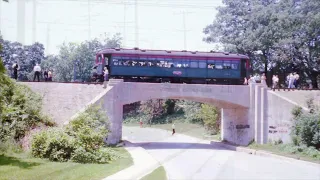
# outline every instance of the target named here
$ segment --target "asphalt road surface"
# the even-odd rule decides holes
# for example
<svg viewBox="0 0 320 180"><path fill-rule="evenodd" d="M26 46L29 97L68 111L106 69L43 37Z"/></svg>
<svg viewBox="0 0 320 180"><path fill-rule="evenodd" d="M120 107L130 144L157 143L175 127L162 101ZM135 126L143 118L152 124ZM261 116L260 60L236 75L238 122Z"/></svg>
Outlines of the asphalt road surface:
<svg viewBox="0 0 320 180"><path fill-rule="evenodd" d="M268 157L252 155L242 152L238 152L222 148L218 143L202 140L188 136L179 134L171 135L171 132L158 129L134 127L123 127L123 138L131 142L144 148L149 154L163 165L167 173L168 179L177 180L185 180L194 179L198 180L215 179L252 179L256 180L260 179L271 180L269 179L305 180L309 179L320 180L320 165L313 165L300 161L290 161Z"/></svg>

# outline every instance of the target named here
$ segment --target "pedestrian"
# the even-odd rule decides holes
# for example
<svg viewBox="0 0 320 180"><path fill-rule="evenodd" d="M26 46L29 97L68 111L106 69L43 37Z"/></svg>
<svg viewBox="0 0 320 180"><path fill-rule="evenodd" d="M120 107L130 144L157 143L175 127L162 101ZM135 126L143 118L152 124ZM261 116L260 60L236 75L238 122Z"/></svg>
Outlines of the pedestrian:
<svg viewBox="0 0 320 180"><path fill-rule="evenodd" d="M48 74L48 81L50 81L51 83L52 79L52 70L49 69Z"/></svg>
<svg viewBox="0 0 320 180"><path fill-rule="evenodd" d="M104 88L106 88L108 80L109 72L107 68L108 67L104 67L104 72L103 70L104 74Z"/></svg>
<svg viewBox="0 0 320 180"><path fill-rule="evenodd" d="M176 134L175 133L175 124L173 122L172 127L172 135Z"/></svg>
<svg viewBox="0 0 320 180"><path fill-rule="evenodd" d="M266 76L264 72L261 76L260 80L262 85L267 86L266 80Z"/></svg>
<svg viewBox="0 0 320 180"><path fill-rule="evenodd" d="M35 65L33 70L34 72L34 78L33 80L34 82L37 76L38 82L40 82L40 76L41 68L37 62L36 67Z"/></svg>
<svg viewBox="0 0 320 180"><path fill-rule="evenodd" d="M15 62L12 67L13 68L13 72L14 78L16 81L18 77L18 74L19 66L17 62Z"/></svg>
<svg viewBox="0 0 320 180"><path fill-rule="evenodd" d="M139 124L140 122L140 128L144 127L143 126L143 123L141 118Z"/></svg>
<svg viewBox="0 0 320 180"><path fill-rule="evenodd" d="M46 68L44 72L44 77L46 83L48 80L48 70Z"/></svg>

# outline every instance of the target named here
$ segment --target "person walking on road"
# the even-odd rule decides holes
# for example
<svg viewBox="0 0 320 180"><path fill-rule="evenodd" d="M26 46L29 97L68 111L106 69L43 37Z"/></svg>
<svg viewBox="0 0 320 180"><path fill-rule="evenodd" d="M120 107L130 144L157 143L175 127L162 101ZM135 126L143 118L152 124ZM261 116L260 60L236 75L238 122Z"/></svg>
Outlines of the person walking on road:
<svg viewBox="0 0 320 180"><path fill-rule="evenodd" d="M33 70L34 72L34 78L33 80L34 82L37 76L38 82L40 82L40 76L41 68L37 62L36 67L35 65Z"/></svg>
<svg viewBox="0 0 320 180"><path fill-rule="evenodd" d="M19 66L17 62L15 63L14 63L12 67L13 68L13 72L14 78L16 81L18 77L18 74Z"/></svg>
<svg viewBox="0 0 320 180"><path fill-rule="evenodd" d="M172 127L172 135L176 134L175 133L175 124L173 122Z"/></svg>

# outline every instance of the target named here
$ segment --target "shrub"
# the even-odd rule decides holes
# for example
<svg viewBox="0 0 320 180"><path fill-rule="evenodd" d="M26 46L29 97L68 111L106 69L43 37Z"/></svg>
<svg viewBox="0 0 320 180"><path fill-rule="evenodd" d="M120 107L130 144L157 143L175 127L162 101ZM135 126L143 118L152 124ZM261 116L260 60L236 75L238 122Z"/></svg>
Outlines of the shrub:
<svg viewBox="0 0 320 180"><path fill-rule="evenodd" d="M51 129L44 131L38 133L34 135L32 142L32 154L34 157L47 158L52 161L57 161L61 162L69 160L75 148L75 139L71 136L64 132L64 130L60 128L51 128Z"/></svg>
<svg viewBox="0 0 320 180"><path fill-rule="evenodd" d="M89 107L85 112L80 114L77 118L70 122L70 123L66 128L62 129L54 128L48 131L44 131L35 135L32 142L32 154L36 157L44 158L48 158L52 161L59 161L61 162L70 160L75 162L84 163L108 163L113 160L119 158L116 153L108 148L104 148L104 139L107 135L108 131L108 123L106 113L102 112L98 107Z"/></svg>
<svg viewBox="0 0 320 180"><path fill-rule="evenodd" d="M308 113L302 113L301 109L296 108L292 110L293 117L294 115L293 122L293 128L291 133L292 137L292 140L295 145L300 145L313 146L319 149L320 147L320 113L317 113L313 111L311 111ZM313 104L311 100L309 100L308 103L308 107L312 107L312 110L318 108L312 105Z"/></svg>
<svg viewBox="0 0 320 180"><path fill-rule="evenodd" d="M26 132L35 127L39 125L44 124L48 126L54 126L55 124L48 117L41 114L41 97L30 90L27 86L15 84L10 80L7 84L1 85L0 98L2 101L0 121L0 141L4 142L9 138L13 137L17 141L25 136Z"/></svg>
<svg viewBox="0 0 320 180"><path fill-rule="evenodd" d="M200 112L196 115L201 119L202 119L207 130L211 132L211 134L218 134L220 130L220 114L219 110L215 107L207 104L203 104L202 103L201 108Z"/></svg>

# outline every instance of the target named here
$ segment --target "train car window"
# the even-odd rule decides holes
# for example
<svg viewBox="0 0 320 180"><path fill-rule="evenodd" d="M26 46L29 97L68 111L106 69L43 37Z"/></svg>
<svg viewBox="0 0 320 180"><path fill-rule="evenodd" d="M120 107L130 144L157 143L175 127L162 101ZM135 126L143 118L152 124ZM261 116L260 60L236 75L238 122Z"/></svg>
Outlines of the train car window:
<svg viewBox="0 0 320 180"><path fill-rule="evenodd" d="M193 68L198 68L198 62L196 61L190 61L190 67Z"/></svg>
<svg viewBox="0 0 320 180"><path fill-rule="evenodd" d="M98 63L101 63L102 61L102 56L100 54L98 57Z"/></svg>
<svg viewBox="0 0 320 180"><path fill-rule="evenodd" d="M114 66L118 66L119 64L119 60L115 58L113 58L113 64Z"/></svg>
<svg viewBox="0 0 320 180"><path fill-rule="evenodd" d="M215 64L215 69L223 69L223 65L222 61L216 61Z"/></svg>
<svg viewBox="0 0 320 180"><path fill-rule="evenodd" d="M229 61L224 61L223 64L223 68L226 69L231 69L231 62Z"/></svg>
<svg viewBox="0 0 320 180"><path fill-rule="evenodd" d="M199 64L199 68L206 68L207 66L207 65L206 61L200 61Z"/></svg>
<svg viewBox="0 0 320 180"><path fill-rule="evenodd" d="M181 61L175 60L173 62L174 67L178 68L182 68L182 64Z"/></svg>
<svg viewBox="0 0 320 180"><path fill-rule="evenodd" d="M209 60L207 61L208 63L207 68L210 69L215 69L215 61L213 60Z"/></svg>
<svg viewBox="0 0 320 180"><path fill-rule="evenodd" d="M231 69L238 69L238 63L232 63L231 65Z"/></svg>
<svg viewBox="0 0 320 180"><path fill-rule="evenodd" d="M189 68L190 66L190 64L188 60L182 60L181 63L182 63L182 67L185 68Z"/></svg>

